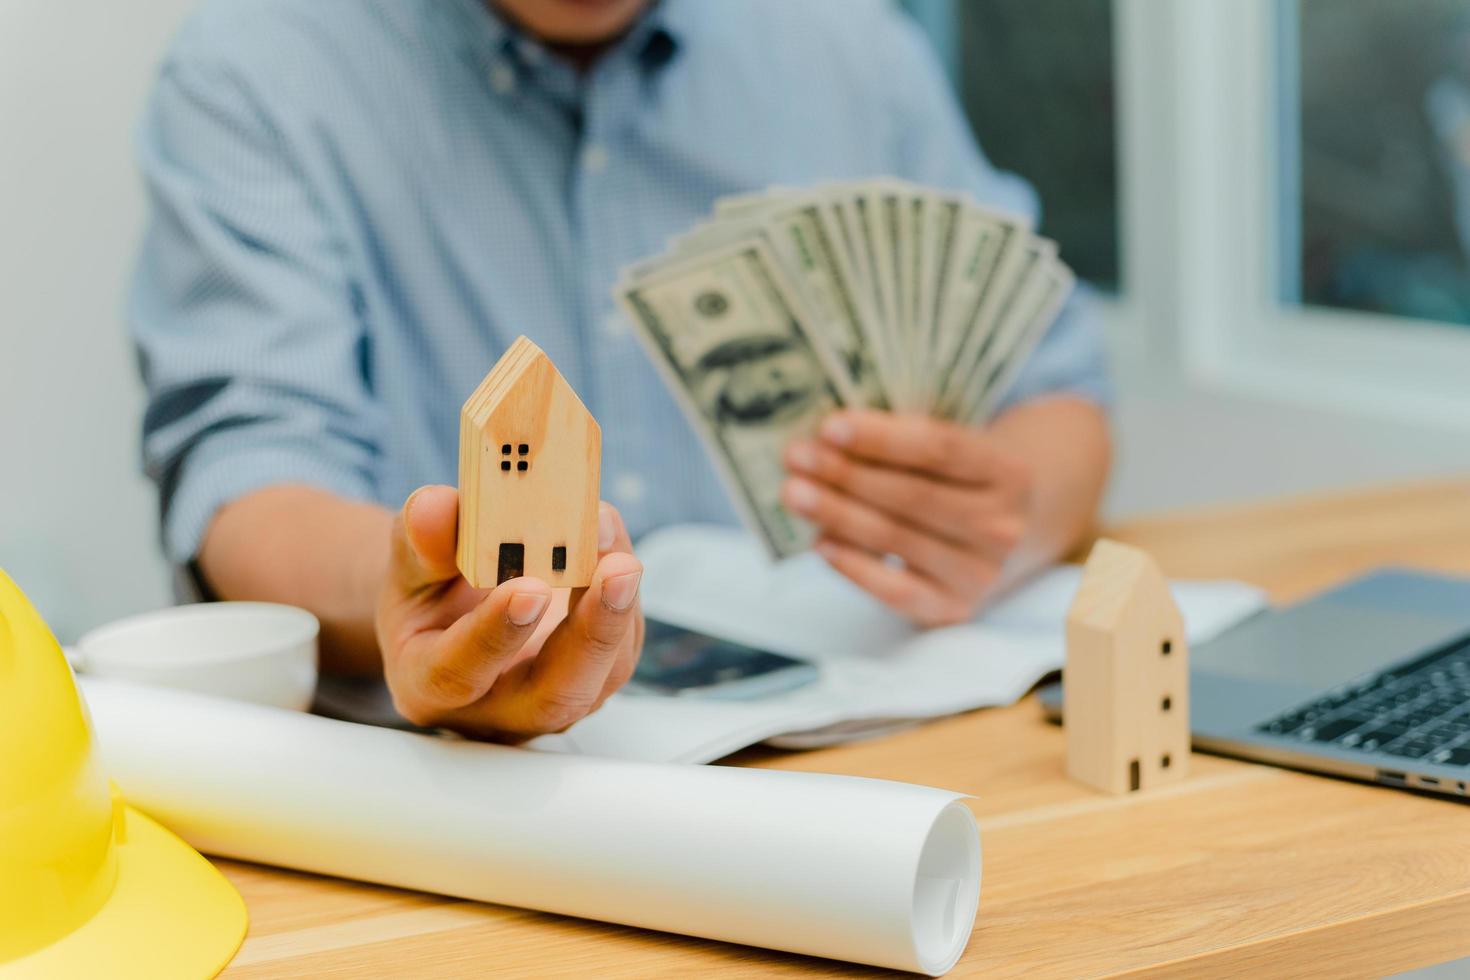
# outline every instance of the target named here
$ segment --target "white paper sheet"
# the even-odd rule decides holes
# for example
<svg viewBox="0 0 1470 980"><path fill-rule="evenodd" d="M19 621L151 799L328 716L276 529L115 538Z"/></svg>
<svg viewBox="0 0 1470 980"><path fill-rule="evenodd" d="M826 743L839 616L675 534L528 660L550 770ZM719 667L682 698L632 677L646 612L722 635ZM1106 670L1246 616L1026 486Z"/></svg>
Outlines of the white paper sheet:
<svg viewBox="0 0 1470 980"><path fill-rule="evenodd" d="M481 900L937 975L954 965L970 936L980 890L980 842L974 818L956 793L906 784L841 776L716 767L674 766L540 753L358 725L237 702L101 679L82 679L105 766L129 800L207 853Z"/></svg>
<svg viewBox="0 0 1470 980"><path fill-rule="evenodd" d="M567 733L534 740L536 749L651 761L706 762L773 736L778 744L810 746L859 735L870 728L845 724L871 720L889 728L903 719L930 718L980 707L1012 703L1064 661L1064 618L1082 574L1076 565L1051 570L988 610L975 623L919 632L808 553L774 565L742 530L710 525L682 525L655 531L637 546L645 566L644 609L651 616L722 637L817 662L823 674L816 684L778 696L746 703L620 694ZM1192 643L1200 644L1265 606L1264 593L1250 585L1226 581L1171 583ZM844 724L829 737L801 733Z"/></svg>

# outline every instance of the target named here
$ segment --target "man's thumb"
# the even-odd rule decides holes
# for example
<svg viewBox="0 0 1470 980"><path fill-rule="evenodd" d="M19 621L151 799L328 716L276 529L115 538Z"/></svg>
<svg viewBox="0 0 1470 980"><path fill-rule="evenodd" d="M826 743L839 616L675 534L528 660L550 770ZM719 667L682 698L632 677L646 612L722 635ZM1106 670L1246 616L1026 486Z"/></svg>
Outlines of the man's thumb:
<svg viewBox="0 0 1470 980"><path fill-rule="evenodd" d="M458 494L455 487L432 485L420 488L410 495L394 523L392 575L399 589L404 592L414 592L459 576L455 560L458 510Z"/></svg>

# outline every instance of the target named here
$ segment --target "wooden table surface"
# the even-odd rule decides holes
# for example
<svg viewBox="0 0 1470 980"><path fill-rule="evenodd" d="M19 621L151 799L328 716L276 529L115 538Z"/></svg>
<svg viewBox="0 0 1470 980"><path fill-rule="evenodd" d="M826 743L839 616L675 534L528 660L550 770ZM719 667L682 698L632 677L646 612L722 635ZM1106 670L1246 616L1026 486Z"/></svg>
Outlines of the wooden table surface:
<svg viewBox="0 0 1470 980"><path fill-rule="evenodd" d="M974 936L952 976L1321 977L1376 976L1470 955L1470 805L1195 754L1186 782L1139 797L1103 797L1064 778L1062 731L1044 722L1034 697L1012 707L975 712L873 742L797 754L752 749L733 760L741 764L908 780L973 794L984 847L982 898ZM567 977L879 975L852 965L222 861L218 864L244 895L251 914L250 934L226 976ZM1106 533L1151 550L1172 577L1237 577L1266 587L1275 601L1291 601L1381 564L1470 573L1470 481L1412 486L1168 515L1120 524Z"/></svg>

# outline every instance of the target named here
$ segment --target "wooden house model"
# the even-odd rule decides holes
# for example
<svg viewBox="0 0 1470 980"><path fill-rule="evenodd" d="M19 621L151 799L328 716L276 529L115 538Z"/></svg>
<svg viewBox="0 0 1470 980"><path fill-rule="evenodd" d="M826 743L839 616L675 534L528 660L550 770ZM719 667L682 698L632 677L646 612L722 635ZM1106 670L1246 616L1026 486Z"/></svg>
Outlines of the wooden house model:
<svg viewBox="0 0 1470 980"><path fill-rule="evenodd" d="M601 441L600 427L545 353L523 335L516 340L462 407L460 419L458 568L471 584L483 589L522 575L540 577L553 587L589 585L596 565Z"/></svg>
<svg viewBox="0 0 1470 980"><path fill-rule="evenodd" d="M1188 654L1183 621L1159 567L1145 551L1108 540L1098 540L1084 568L1082 581L1067 618L1064 712L1068 775L1110 793L1132 792L1173 781L1186 775L1190 754Z"/></svg>

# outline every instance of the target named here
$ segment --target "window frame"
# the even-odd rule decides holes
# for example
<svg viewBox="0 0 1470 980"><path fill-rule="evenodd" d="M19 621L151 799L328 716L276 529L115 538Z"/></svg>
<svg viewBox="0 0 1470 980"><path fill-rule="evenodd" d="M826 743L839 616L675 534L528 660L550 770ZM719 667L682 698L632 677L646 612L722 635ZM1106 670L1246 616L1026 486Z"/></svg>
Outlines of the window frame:
<svg viewBox="0 0 1470 980"><path fill-rule="evenodd" d="M1115 0L1122 154L1119 196L1125 281L1109 315L1122 353L1182 372L1194 385L1351 413L1470 428L1470 329L1456 325L1348 310L1288 306L1281 298L1285 260L1297 261L1282 239L1298 233L1299 215L1282 215L1283 181L1296 179L1295 98L1277 98L1281 84L1295 91L1295 78L1281 76L1283 45L1295 45L1295 0L1242 0L1178 3L1173 0Z"/></svg>

